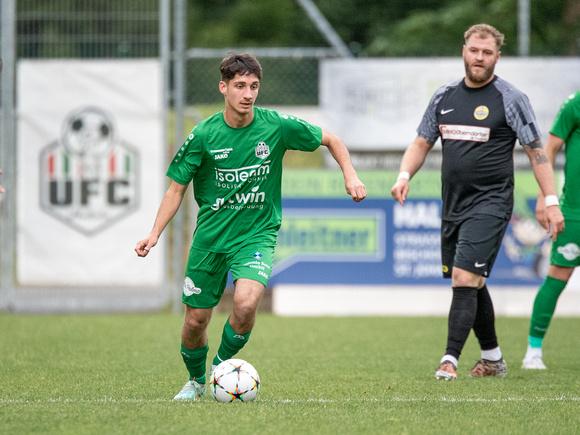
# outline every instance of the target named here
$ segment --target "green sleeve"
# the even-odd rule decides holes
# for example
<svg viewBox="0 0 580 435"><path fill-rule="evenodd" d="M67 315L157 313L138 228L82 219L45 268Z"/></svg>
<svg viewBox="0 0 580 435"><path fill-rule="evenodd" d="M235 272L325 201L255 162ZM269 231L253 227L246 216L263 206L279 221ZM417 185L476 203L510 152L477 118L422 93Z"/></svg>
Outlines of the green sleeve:
<svg viewBox="0 0 580 435"><path fill-rule="evenodd" d="M322 137L322 130L320 127L312 125L303 120L291 115L280 114L282 126L284 142L287 149L291 150L310 151L314 151L321 145Z"/></svg>
<svg viewBox="0 0 580 435"><path fill-rule="evenodd" d="M166 175L173 180L180 184L187 185L192 180L198 169L201 163L203 153L201 135L196 132L196 128L194 128L175 155L167 171Z"/></svg>
<svg viewBox="0 0 580 435"><path fill-rule="evenodd" d="M566 99L562 105L558 114L557 114L550 132L567 142L569 137L575 129L580 128L580 92L577 92Z"/></svg>

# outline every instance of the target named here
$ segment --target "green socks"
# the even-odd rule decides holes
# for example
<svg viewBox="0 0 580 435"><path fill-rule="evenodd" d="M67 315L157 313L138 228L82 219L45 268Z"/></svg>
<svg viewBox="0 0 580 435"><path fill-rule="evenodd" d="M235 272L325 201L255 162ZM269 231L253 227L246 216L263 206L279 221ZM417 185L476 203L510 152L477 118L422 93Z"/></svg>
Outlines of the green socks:
<svg viewBox="0 0 580 435"><path fill-rule="evenodd" d="M223 361L231 358L239 352L245 345L249 339L251 331L244 335L236 333L231 326L228 319L224 325L221 343L217 353L213 360L212 365L218 365Z"/></svg>
<svg viewBox="0 0 580 435"><path fill-rule="evenodd" d="M534 348L541 348L543 339L546 333L556 307L557 301L567 282L559 280L553 277L547 276L544 282L541 286L536 296L533 309L529 333L529 339L528 344Z"/></svg>
<svg viewBox="0 0 580 435"><path fill-rule="evenodd" d="M217 353L213 360L213 364L217 365L222 361L231 358L241 350L247 342L251 334L251 331L244 335L236 333L230 325L229 317L224 326L221 343ZM195 380L201 384L206 384L206 367L209 345L199 348L191 350L185 348L182 343L181 348L181 354L184 362L190 375L190 380Z"/></svg>
<svg viewBox="0 0 580 435"><path fill-rule="evenodd" d="M186 349L182 343L181 348L181 354L184 362L190 374L190 380L195 380L201 384L205 384L206 380L205 378L207 355L209 349L209 345L199 348L191 350Z"/></svg>

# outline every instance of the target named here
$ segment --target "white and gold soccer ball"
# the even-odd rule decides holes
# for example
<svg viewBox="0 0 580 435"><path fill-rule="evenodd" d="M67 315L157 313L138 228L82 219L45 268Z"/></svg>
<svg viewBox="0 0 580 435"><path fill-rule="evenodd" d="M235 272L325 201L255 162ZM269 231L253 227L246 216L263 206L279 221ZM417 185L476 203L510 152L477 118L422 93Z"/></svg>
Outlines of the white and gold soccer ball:
<svg viewBox="0 0 580 435"><path fill-rule="evenodd" d="M244 402L248 402L253 400L257 397L260 387L260 378L258 373L254 367L246 361L241 359L229 359L220 363L215 369L211 375L209 385L211 396L220 402L226 403L239 401Z"/></svg>

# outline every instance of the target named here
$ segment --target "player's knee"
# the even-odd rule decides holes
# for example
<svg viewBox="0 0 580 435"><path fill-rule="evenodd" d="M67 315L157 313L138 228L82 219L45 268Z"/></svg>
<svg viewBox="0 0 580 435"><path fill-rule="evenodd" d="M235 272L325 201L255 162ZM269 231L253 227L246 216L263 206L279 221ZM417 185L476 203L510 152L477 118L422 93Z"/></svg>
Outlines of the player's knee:
<svg viewBox="0 0 580 435"><path fill-rule="evenodd" d="M234 308L232 316L234 317L234 322L242 328L245 329L248 327L252 328L254 321L255 323L256 308L253 304L247 303L238 303Z"/></svg>
<svg viewBox="0 0 580 435"><path fill-rule="evenodd" d="M453 287L474 287L478 288L482 287L485 282L485 278L480 275L475 274L471 272L458 268L454 267L453 272L452 279L452 283Z"/></svg>
<svg viewBox="0 0 580 435"><path fill-rule="evenodd" d="M184 327L191 331L204 331L207 327L210 321L210 317L203 315L199 315L199 313L192 312L191 310L188 310L186 314L184 323Z"/></svg>

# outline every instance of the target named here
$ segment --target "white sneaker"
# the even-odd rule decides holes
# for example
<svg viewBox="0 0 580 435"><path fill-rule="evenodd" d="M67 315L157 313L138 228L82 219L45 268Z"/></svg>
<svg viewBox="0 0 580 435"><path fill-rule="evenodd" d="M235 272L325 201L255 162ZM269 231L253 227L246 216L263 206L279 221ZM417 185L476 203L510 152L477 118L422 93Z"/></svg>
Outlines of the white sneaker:
<svg viewBox="0 0 580 435"><path fill-rule="evenodd" d="M213 364L212 364L210 368L209 375L209 379L211 379L211 377L215 369L216 369L217 365Z"/></svg>
<svg viewBox="0 0 580 435"><path fill-rule="evenodd" d="M529 369L544 370L548 368L544 365L544 364L541 356L526 356L523 361L522 364L522 369Z"/></svg>
<svg viewBox="0 0 580 435"><path fill-rule="evenodd" d="M206 392L206 388L205 384L200 384L194 380L189 380L182 389L172 400L195 400L199 397L202 397Z"/></svg>

